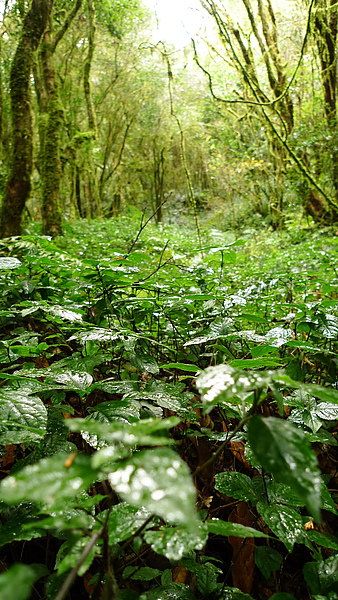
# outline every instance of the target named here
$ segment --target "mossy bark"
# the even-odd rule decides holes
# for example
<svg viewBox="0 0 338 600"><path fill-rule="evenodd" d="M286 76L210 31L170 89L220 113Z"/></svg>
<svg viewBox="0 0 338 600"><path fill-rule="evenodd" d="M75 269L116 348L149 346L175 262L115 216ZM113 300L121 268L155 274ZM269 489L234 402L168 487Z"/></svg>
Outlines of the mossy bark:
<svg viewBox="0 0 338 600"><path fill-rule="evenodd" d="M33 133L31 109L30 79L34 58L53 6L53 0L33 0L24 20L21 35L13 60L10 76L10 86L12 125L12 153L10 170L0 214L0 237L16 236L21 234L21 217L31 189L31 176L33 164Z"/></svg>
<svg viewBox="0 0 338 600"><path fill-rule="evenodd" d="M62 110L55 78L54 69L52 65L52 48L49 30L46 30L40 54L40 60L42 68L43 80L43 95L45 101L40 104L40 108L43 108L45 112L40 122L41 127L40 138L42 165L41 173L42 177L42 231L44 235L51 235L53 238L62 233L62 219L59 196L61 171L60 158L60 129L62 122Z"/></svg>
<svg viewBox="0 0 338 600"><path fill-rule="evenodd" d="M52 21L50 17L39 55L41 75L37 87L37 94L39 102L40 120L39 126L40 132L40 152L42 187L42 234L54 237L62 234L62 209L60 201L60 182L62 173L60 157L60 136L63 119L63 111L53 64L55 50L70 26L82 5L82 0L78 0L67 15L63 23L57 31L52 35Z"/></svg>

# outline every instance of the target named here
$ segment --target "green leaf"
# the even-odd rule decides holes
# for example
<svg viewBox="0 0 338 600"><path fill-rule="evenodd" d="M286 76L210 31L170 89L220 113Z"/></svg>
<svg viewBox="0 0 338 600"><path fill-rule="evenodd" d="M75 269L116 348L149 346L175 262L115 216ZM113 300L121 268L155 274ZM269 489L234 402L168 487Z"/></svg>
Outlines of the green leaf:
<svg viewBox="0 0 338 600"><path fill-rule="evenodd" d="M42 537L45 535L45 531L41 527L39 522L40 518L36 513L32 504L27 502L28 503L23 503L16 507L2 507L0 513L1 518L0 535L0 546L16 541L24 540L28 541L35 538Z"/></svg>
<svg viewBox="0 0 338 600"><path fill-rule="evenodd" d="M196 381L197 386L202 395L202 400L208 410L222 401L228 401L242 393L262 388L266 388L271 382L271 372L248 372L239 370L227 365L220 365L213 367L209 367L199 375Z"/></svg>
<svg viewBox="0 0 338 600"><path fill-rule="evenodd" d="M158 587L143 594L139 596L139 600L196 600L196 598L188 586L178 583L170 583L163 586Z"/></svg>
<svg viewBox="0 0 338 600"><path fill-rule="evenodd" d="M320 521L321 485L321 479L316 458L305 433L288 422L273 417L263 418L254 415L248 422L248 437L251 448L256 458L267 471L275 476L277 480L290 486L307 507L316 520Z"/></svg>
<svg viewBox="0 0 338 600"><path fill-rule="evenodd" d="M162 365L161 366L162 369L176 369L195 373L199 371L201 369L195 365L183 363L171 363Z"/></svg>
<svg viewBox="0 0 338 600"><path fill-rule="evenodd" d="M296 600L296 599L292 594L281 592L277 592L270 597L270 600Z"/></svg>
<svg viewBox="0 0 338 600"><path fill-rule="evenodd" d="M90 458L83 455L77 455L71 466L67 466L68 454L60 454L47 458L43 459L33 465L29 465L20 470L16 475L7 477L0 482L0 500L8 504L14 504L27 501L39 502L48 506L55 506L60 505L64 507L64 503L70 498L74 497L82 490L86 489L97 477L96 471L91 468Z"/></svg>
<svg viewBox="0 0 338 600"><path fill-rule="evenodd" d="M123 574L123 578L128 578L128 573L127 569L131 569L134 573L130 578L133 580L146 581L150 581L155 578L159 576L162 572L160 570L149 567L141 567L135 574L135 567L126 567L128 568L124 570Z"/></svg>
<svg viewBox="0 0 338 600"><path fill-rule="evenodd" d="M219 596L220 600L253 600L252 596L243 592L236 588L224 586L222 586L221 591L221 595Z"/></svg>
<svg viewBox="0 0 338 600"><path fill-rule="evenodd" d="M259 368L274 367L278 367L282 365L281 359L264 356L260 358L244 359L236 359L229 362L230 366L238 368Z"/></svg>
<svg viewBox="0 0 338 600"><path fill-rule="evenodd" d="M47 411L42 401L37 396L29 396L16 391L2 389L0 391L0 444L7 445L39 440L44 436L47 425Z"/></svg>
<svg viewBox="0 0 338 600"><path fill-rule="evenodd" d="M222 574L222 571L212 563L208 562L201 564L192 559L185 559L181 561L182 566L189 570L191 572L196 575L197 579L197 587L203 598L208 598L217 587L217 579L219 574Z"/></svg>
<svg viewBox="0 0 338 600"><path fill-rule="evenodd" d="M285 545L289 552L291 552L295 543L304 541L304 530L302 518L295 510L289 507L281 505L269 505L264 502L259 502L257 505L257 509L268 526L271 530Z"/></svg>
<svg viewBox="0 0 338 600"><path fill-rule="evenodd" d="M241 537L239 538L256 537L265 538L269 537L269 536L260 531L254 529L250 527L247 527L241 524L228 522L216 518L206 521L206 525L209 532L211 533L228 537L228 536Z"/></svg>
<svg viewBox="0 0 338 600"><path fill-rule="evenodd" d="M338 549L338 539L331 535L321 533L315 530L307 530L306 533L307 537L314 543L320 546L327 548L333 549L337 551Z"/></svg>
<svg viewBox="0 0 338 600"><path fill-rule="evenodd" d="M14 257L0 257L0 270L11 270L17 268L22 264L21 261Z"/></svg>
<svg viewBox="0 0 338 600"><path fill-rule="evenodd" d="M237 472L222 472L215 475L215 489L235 499L249 501L255 504L258 498L255 490L252 485L251 480L247 475Z"/></svg>
<svg viewBox="0 0 338 600"><path fill-rule="evenodd" d="M191 550L201 550L206 543L208 536L208 532L203 523L200 522L197 533L191 533L184 528L174 527L161 527L157 530L150 530L145 533L145 541L152 547L154 551L165 556L170 560L180 560L184 556L188 555Z"/></svg>
<svg viewBox="0 0 338 600"><path fill-rule="evenodd" d="M313 562L306 563L303 569L303 573L305 580L313 594L326 594L332 592L338 592L338 555L334 555L323 561Z"/></svg>
<svg viewBox="0 0 338 600"><path fill-rule="evenodd" d="M151 513L144 508L139 508L130 505L124 502L112 507L110 510L107 524L108 528L109 542L112 545L125 540L132 536L143 524L149 517ZM107 513L104 510L100 515L100 519L104 521Z"/></svg>
<svg viewBox="0 0 338 600"><path fill-rule="evenodd" d="M322 419L327 420L337 420L338 418L338 406L335 404L322 402L317 405L316 412L316 416Z"/></svg>
<svg viewBox="0 0 338 600"><path fill-rule="evenodd" d="M129 356L130 363L137 369L141 371L146 371L153 374L159 374L159 368L158 364L154 359L154 358L147 354L139 352Z"/></svg>
<svg viewBox="0 0 338 600"><path fill-rule="evenodd" d="M35 581L40 578L40 574L37 574L32 567L22 564L15 564L5 572L0 575L0 598L4 600L28 600L31 596L31 590Z"/></svg>
<svg viewBox="0 0 338 600"><path fill-rule="evenodd" d="M283 559L282 555L277 551L273 548L266 546L256 546L255 551L255 563L260 570L266 580L270 577L271 572L277 571L279 569Z"/></svg>
<svg viewBox="0 0 338 600"><path fill-rule="evenodd" d="M142 419L139 421L131 423L124 421L122 428L120 420L110 422L104 422L86 419L67 419L65 422L71 431L79 431L88 443L92 443L86 434L87 433L91 436L98 436L99 440L103 440L108 443L122 443L128 447L138 445L160 445L171 444L174 442L168 437L163 437L161 433L166 433L171 428L177 425L181 420L176 417L170 417L166 419ZM95 461L95 454L93 460Z"/></svg>
<svg viewBox="0 0 338 600"><path fill-rule="evenodd" d="M109 473L108 478L115 491L130 504L141 507L142 506L166 520L184 524L189 529L196 531L198 521L195 510L195 491L187 464L181 460L178 454L168 448L159 448L155 450L146 450L135 453L131 459L125 462L125 467Z"/></svg>
<svg viewBox="0 0 338 600"><path fill-rule="evenodd" d="M77 535L70 535L70 537L60 548L57 554L55 566L59 576L68 571L77 565L84 550L90 541L91 537L81 535L81 538ZM84 575L90 566L95 556L98 547L95 545L88 554L78 570L79 576Z"/></svg>

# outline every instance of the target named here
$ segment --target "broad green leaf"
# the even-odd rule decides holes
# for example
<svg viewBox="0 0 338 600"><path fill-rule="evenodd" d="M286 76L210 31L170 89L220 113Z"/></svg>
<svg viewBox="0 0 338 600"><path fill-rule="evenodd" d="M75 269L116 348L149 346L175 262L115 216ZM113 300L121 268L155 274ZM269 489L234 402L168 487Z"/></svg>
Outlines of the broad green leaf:
<svg viewBox="0 0 338 600"><path fill-rule="evenodd" d="M109 422L105 422L86 419L67 419L65 422L71 431L77 431L83 434L87 433L93 436L98 436L98 439L104 441L108 444L112 444L117 442L125 444L126 446L143 445L147 445L172 444L173 442L166 434L169 430L180 422L180 419L176 417L170 417L166 419L142 419L139 421L131 423L124 421L122 428L120 420Z"/></svg>
<svg viewBox="0 0 338 600"><path fill-rule="evenodd" d="M252 596L243 592L236 588L224 586L222 584L221 589L221 595L219 596L220 600L253 600Z"/></svg>
<svg viewBox="0 0 338 600"><path fill-rule="evenodd" d="M313 562L306 563L303 569L303 575L313 595L314 594L326 594L332 592L338 592L338 555L334 555L323 561Z"/></svg>
<svg viewBox="0 0 338 600"><path fill-rule="evenodd" d="M182 567L183 566L191 572L197 577L197 587L199 591L203 598L208 598L217 587L217 581L218 575L223 573L220 569L213 564L209 562L203 563L199 563L195 560L191 559L184 559L181 561Z"/></svg>
<svg viewBox="0 0 338 600"><path fill-rule="evenodd" d="M106 342L111 342L115 340L120 338L126 334L130 335L130 331L124 331L122 330L118 332L107 329L101 328L93 328L86 331L80 331L72 335L69 339L69 341L76 340L80 341L78 343L84 344L89 341Z"/></svg>
<svg viewBox="0 0 338 600"><path fill-rule="evenodd" d="M41 387L42 390L50 390L59 389L72 390L80 392L86 392L90 386L94 378L89 373L70 370L65 369L61 367L59 369L56 362L56 367L43 369L23 369L15 373L23 377L32 378L36 379L41 377L45 379Z"/></svg>
<svg viewBox="0 0 338 600"><path fill-rule="evenodd" d="M337 404L327 403L322 402L317 405L316 411L316 415L320 418L326 420L337 420L338 418L338 406Z"/></svg>
<svg viewBox="0 0 338 600"><path fill-rule="evenodd" d="M275 476L277 480L290 486L307 507L316 520L320 521L321 487L321 479L316 458L305 433L288 422L274 417L264 418L253 415L248 422L248 437L251 448L258 461L267 471Z"/></svg>
<svg viewBox="0 0 338 600"><path fill-rule="evenodd" d="M315 530L306 530L306 534L309 539L316 544L323 547L332 549L338 551L338 539L331 535L321 533Z"/></svg>
<svg viewBox="0 0 338 600"><path fill-rule="evenodd" d="M28 503L23 503L16 507L2 507L0 513L1 520L0 531L0 547L13 541L28 540L44 536L45 532L43 528L41 528L39 521L40 519L31 503L27 502Z"/></svg>
<svg viewBox="0 0 338 600"><path fill-rule="evenodd" d="M296 598L291 594L283 592L277 592L270 597L270 600L296 600Z"/></svg>
<svg viewBox="0 0 338 600"><path fill-rule="evenodd" d="M73 568L77 565L84 550L90 541L90 536L85 536L71 535L69 539L61 546L57 554L55 567L59 576ZM97 551L97 546L95 545L88 554L78 570L79 576L84 575L90 566L94 558Z"/></svg>
<svg viewBox="0 0 338 600"><path fill-rule="evenodd" d="M283 559L283 556L277 551L275 549L268 546L256 546L255 551L255 562L258 567L266 580L270 577L271 572L277 571L279 569Z"/></svg>
<svg viewBox="0 0 338 600"><path fill-rule="evenodd" d="M36 525L28 523L25 525L25 529L29 534L30 531L38 526L42 530L44 530L44 535L46 535L46 531L54 530L56 538L60 532L76 529L88 530L93 527L95 522L93 517L91 515L84 512L80 508L73 508L53 511L51 516L45 518L38 521ZM68 501L68 505L72 504Z"/></svg>
<svg viewBox="0 0 338 600"><path fill-rule="evenodd" d="M90 458L83 455L77 455L70 466L67 465L67 459L70 457L66 454L60 454L47 458L43 459L36 463L25 467L13 476L8 476L0 482L0 501L4 501L7 504L14 504L27 501L31 501L40 503L50 506L64 505L67 500L77 495L81 491L87 488L97 477L96 472L91 467Z"/></svg>
<svg viewBox="0 0 338 600"><path fill-rule="evenodd" d="M103 402L95 406L95 411L102 413L109 421L113 421L115 418L120 417L126 419L130 421L134 421L139 420L140 416L140 403L136 401L126 399L124 400L115 400L111 401Z"/></svg>
<svg viewBox="0 0 338 600"><path fill-rule="evenodd" d="M279 347L285 344L293 338L293 334L292 330L279 327L277 327L270 330L265 336L265 340L271 345L275 347Z"/></svg>
<svg viewBox="0 0 338 600"><path fill-rule="evenodd" d="M195 373L199 371L201 369L195 365L183 363L171 363L167 364L161 365L161 368L166 369L176 369Z"/></svg>
<svg viewBox="0 0 338 600"><path fill-rule="evenodd" d="M295 543L304 541L304 530L302 518L295 510L289 507L281 505L269 505L264 502L259 502L257 505L257 509L268 526L271 530L285 545L288 551L291 552Z"/></svg>
<svg viewBox="0 0 338 600"><path fill-rule="evenodd" d="M209 532L218 535L227 536L225 537L231 536L243 538L252 537L256 537L265 538L269 536L260 531L254 529L237 523L233 523L214 518L206 521L207 528Z"/></svg>
<svg viewBox="0 0 338 600"><path fill-rule="evenodd" d="M245 359L236 359L229 362L230 366L237 368L257 368L276 367L280 367L282 364L282 360L277 358L263 356L263 357L259 358Z"/></svg>
<svg viewBox="0 0 338 600"><path fill-rule="evenodd" d="M135 566L131 566L126 568L123 572L123 578L127 580L131 574L131 580L146 581L150 581L157 577L161 575L162 571L149 567L142 567L135 573Z"/></svg>
<svg viewBox="0 0 338 600"><path fill-rule="evenodd" d="M249 477L242 473L229 471L216 474L215 479L215 489L235 499L253 502L254 505L257 501L258 497Z"/></svg>
<svg viewBox="0 0 338 600"><path fill-rule="evenodd" d="M159 368L158 364L153 357L147 354L140 352L138 352L129 356L129 360L132 365L137 369L141 371L146 371L153 374L159 374Z"/></svg>
<svg viewBox="0 0 338 600"><path fill-rule="evenodd" d="M43 309L46 311L50 314L57 317L73 322L78 321L82 321L82 314L79 313L72 310L70 310L63 306L59 305L53 305L48 307L48 309Z"/></svg>
<svg viewBox="0 0 338 600"><path fill-rule="evenodd" d="M47 425L47 410L43 403L38 397L25 395L19 392L6 389L0 387L0 444L7 445L39 440L44 436Z"/></svg>
<svg viewBox="0 0 338 600"><path fill-rule="evenodd" d="M174 527L161 527L157 530L148 530L145 534L145 541L152 547L154 551L165 556L170 560L180 560L184 556L188 555L193 550L201 550L206 543L208 536L208 532L204 524L200 522L197 533L191 533L184 528Z"/></svg>
<svg viewBox="0 0 338 600"><path fill-rule="evenodd" d="M143 506L147 509L168 521L185 524L187 528L195 531L198 525L198 521L195 510L195 491L187 464L181 460L178 454L168 448L159 448L155 450L146 450L135 453L131 459L125 462L125 466L109 473L108 478L110 483L117 493L129 503L139 507Z"/></svg>
<svg viewBox="0 0 338 600"><path fill-rule="evenodd" d="M33 566L16 563L5 572L0 574L0 598L4 600L28 600L31 596L31 590L34 583L41 575L34 570Z"/></svg>
<svg viewBox="0 0 338 600"><path fill-rule="evenodd" d="M139 596L139 600L196 600L195 596L190 589L189 586L179 583L169 583L144 593Z"/></svg>
<svg viewBox="0 0 338 600"><path fill-rule="evenodd" d="M108 520L108 527L109 543L112 545L125 540L134 534L150 516L151 513L144 508L139 508L130 505L124 502L110 508ZM105 521L106 511L100 513L100 517L101 521Z"/></svg>
<svg viewBox="0 0 338 600"><path fill-rule="evenodd" d="M21 261L14 257L2 257L4 256L0 257L0 270L11 270L17 268L22 264Z"/></svg>
<svg viewBox="0 0 338 600"><path fill-rule="evenodd" d="M220 365L213 367L209 367L199 375L196 381L197 386L202 395L202 400L208 410L222 401L228 401L239 394L261 388L265 388L271 383L271 372L248 372L239 370L227 365Z"/></svg>

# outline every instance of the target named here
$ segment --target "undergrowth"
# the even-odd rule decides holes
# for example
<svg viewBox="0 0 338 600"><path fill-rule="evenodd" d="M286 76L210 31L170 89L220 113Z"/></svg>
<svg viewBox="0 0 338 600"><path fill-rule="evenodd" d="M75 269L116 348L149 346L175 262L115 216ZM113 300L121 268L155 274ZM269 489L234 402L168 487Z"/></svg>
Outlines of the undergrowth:
<svg viewBox="0 0 338 600"><path fill-rule="evenodd" d="M246 232L238 239L233 233L205 232L200 244L190 227L148 227L137 232L134 217L104 221L74 223L57 242L33 234L1 242L0 442L1 446L0 522L0 600L53 599L108 599L113 600L212 599L334 600L338 598L337 475L337 441L338 393L336 389L338 316L337 239L334 231L318 229L279 234Z"/></svg>

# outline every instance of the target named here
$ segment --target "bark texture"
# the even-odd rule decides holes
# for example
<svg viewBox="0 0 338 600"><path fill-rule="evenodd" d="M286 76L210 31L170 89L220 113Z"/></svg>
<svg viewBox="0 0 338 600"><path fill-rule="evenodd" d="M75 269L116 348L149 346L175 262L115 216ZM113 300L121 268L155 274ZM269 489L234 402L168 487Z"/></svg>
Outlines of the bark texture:
<svg viewBox="0 0 338 600"><path fill-rule="evenodd" d="M20 39L14 56L10 74L10 85L12 124L12 152L10 173L7 183L0 215L0 238L21 235L21 220L23 211L31 189L31 177L33 162L33 136L30 89L30 78L35 54L52 10L53 0L33 0L24 20Z"/></svg>

